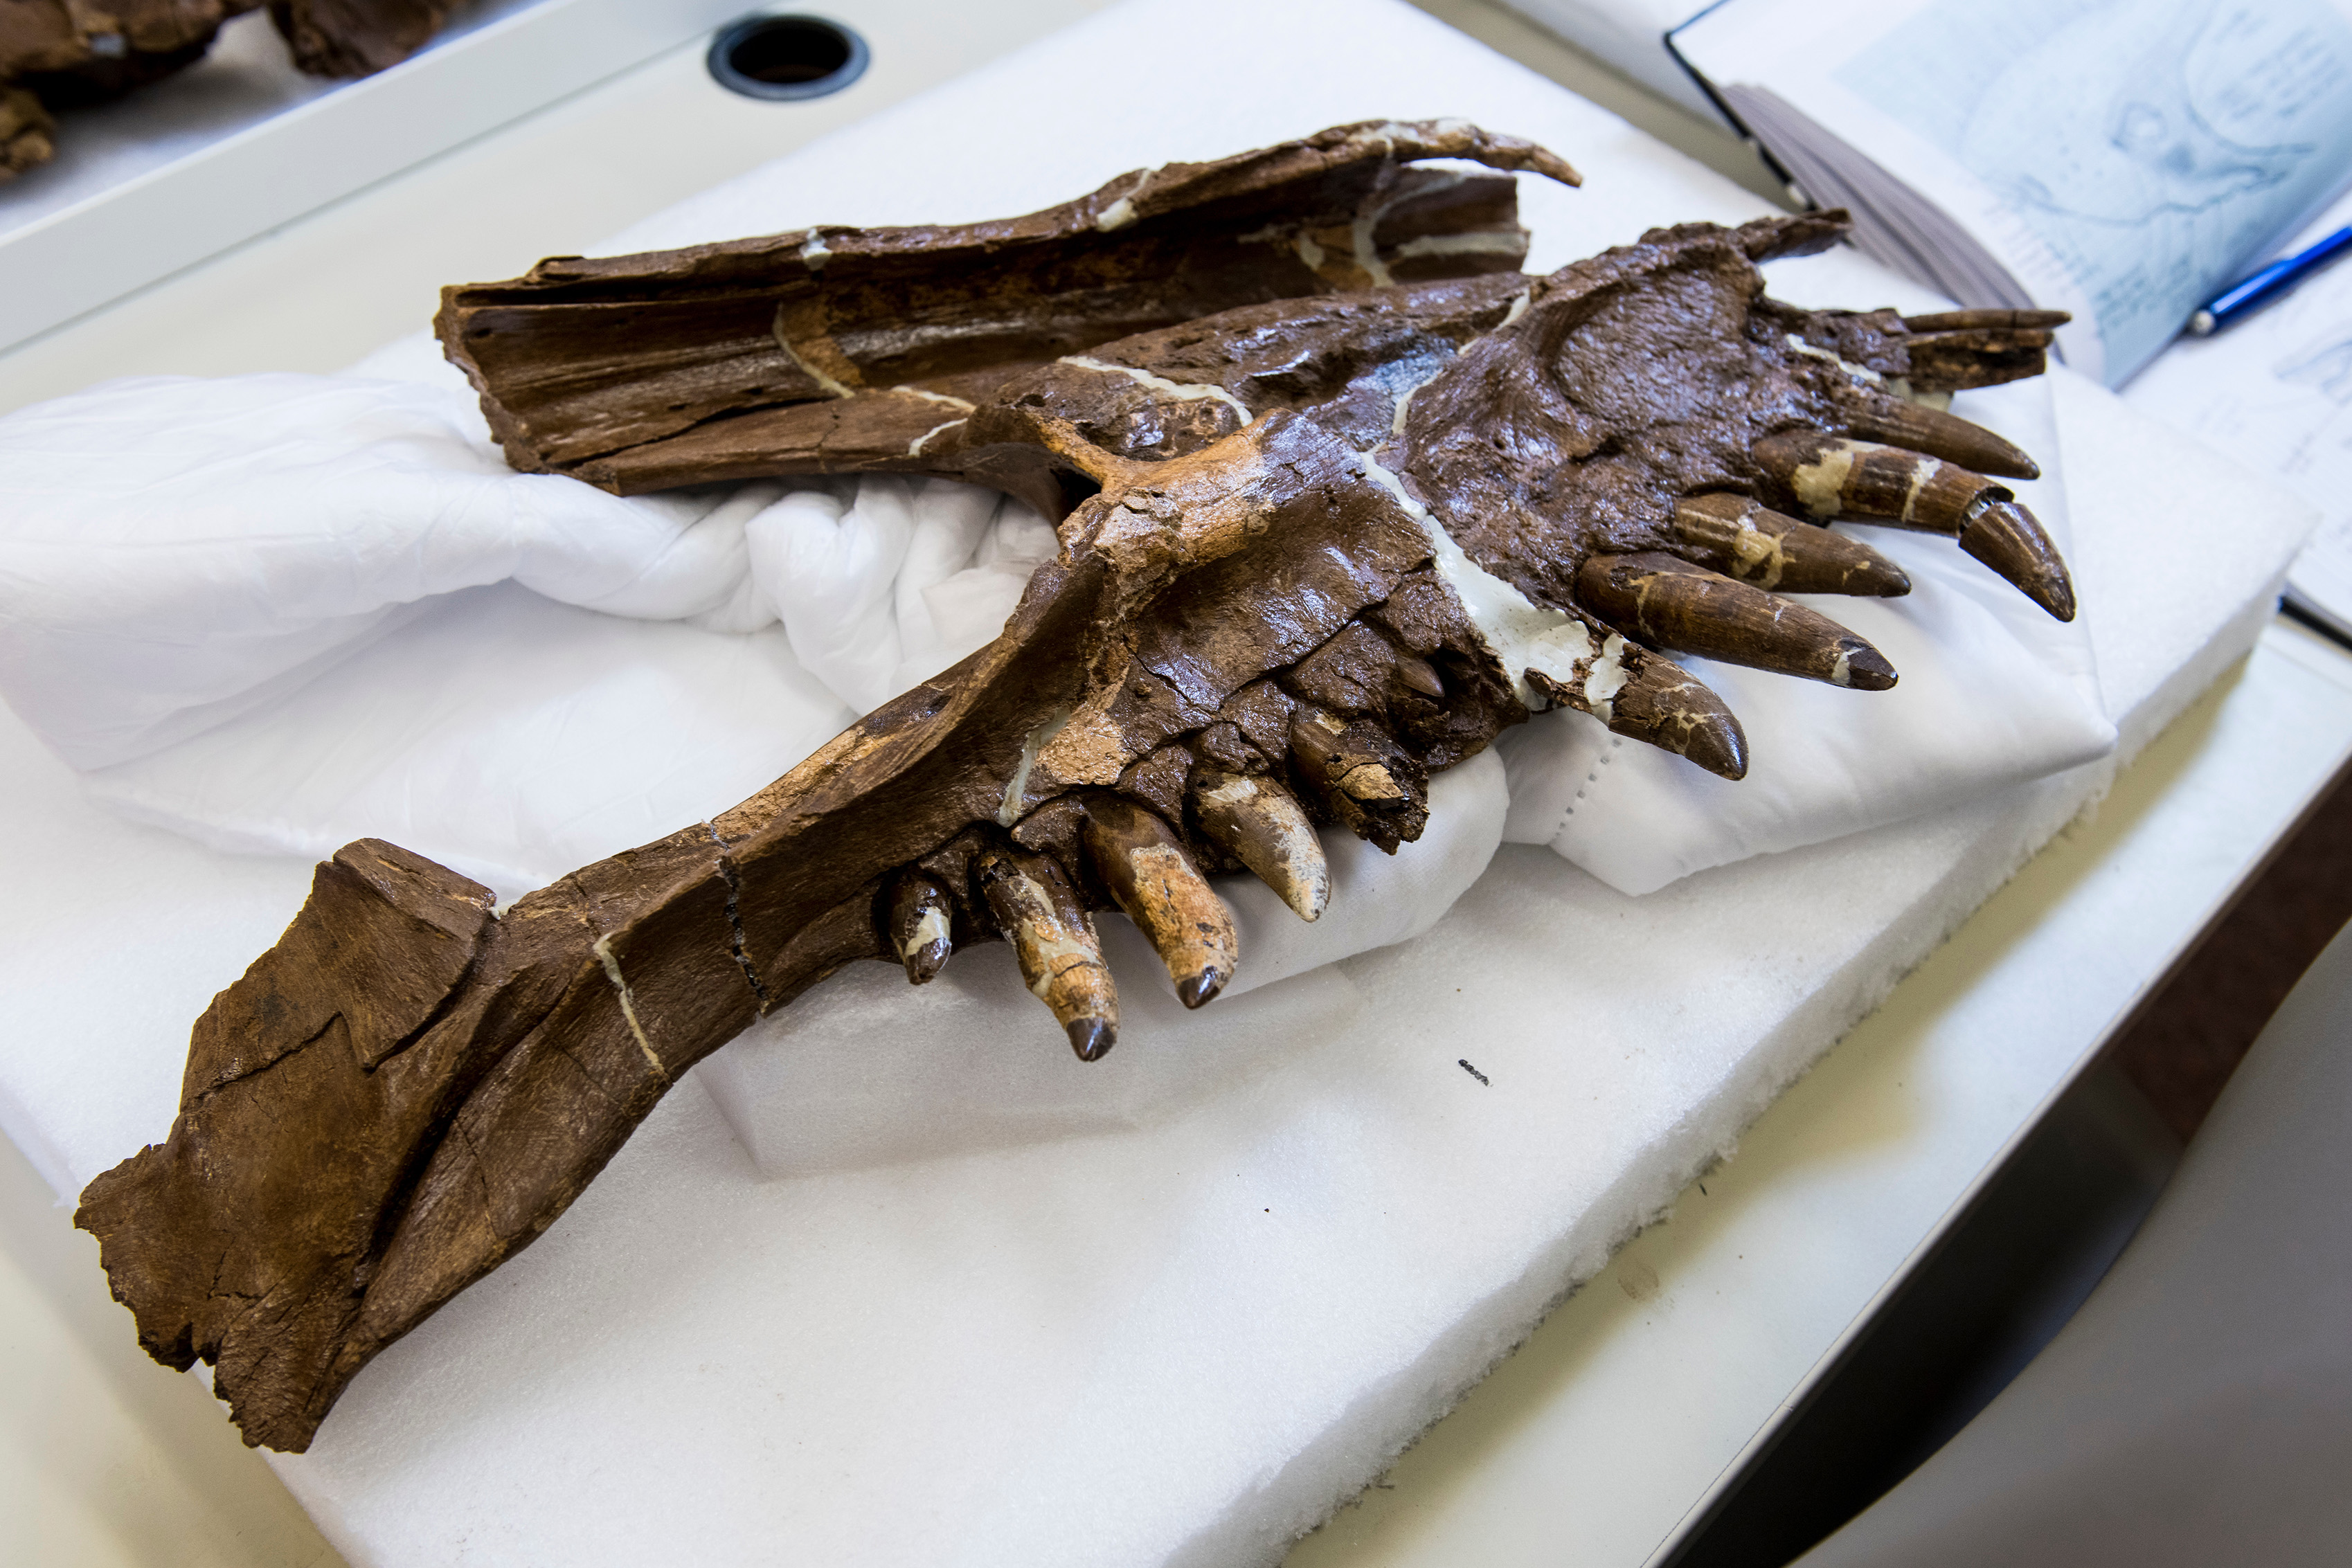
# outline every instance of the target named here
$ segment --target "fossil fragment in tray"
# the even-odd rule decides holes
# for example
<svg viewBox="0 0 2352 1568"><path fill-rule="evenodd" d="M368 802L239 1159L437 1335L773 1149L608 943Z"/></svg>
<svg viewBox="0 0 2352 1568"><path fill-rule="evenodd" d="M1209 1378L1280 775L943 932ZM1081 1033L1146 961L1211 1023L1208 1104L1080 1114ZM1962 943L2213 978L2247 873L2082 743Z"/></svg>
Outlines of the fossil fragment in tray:
<svg viewBox="0 0 2352 1568"><path fill-rule="evenodd" d="M56 127L49 111L110 99L165 78L204 57L225 21L261 7L261 0L0 0L0 182L46 162L53 154ZM398 63L431 39L459 0L270 0L270 15L302 72L331 78L362 78Z"/></svg>
<svg viewBox="0 0 2352 1568"><path fill-rule="evenodd" d="M916 984L999 938L1081 1059L1113 1047L1118 1007L1092 913L1118 907L1151 939L1187 1005L1205 1005L1247 960L1207 873L1246 870L1313 920L1329 897L1318 822L1399 852L1425 824L1427 781L1540 706L1562 704L1729 778L1747 767L1738 719L1667 653L1686 651L1866 689L1895 678L1866 642L1777 592L1901 594L1901 571L1821 520L1851 514L1947 534L2055 615L2073 613L2065 566L1997 476L2032 474L2025 454L1915 398L2034 372L2054 317L1797 311L1763 297L1756 261L1833 243L1835 215L1664 230L1541 279L1511 271L1523 244L1507 181L1408 166L1441 155L1573 177L1539 148L1448 123L1350 127L1222 162L1153 170L1034 217L950 230L822 231L661 256L547 263L519 282L450 290L441 325L514 460L627 490L750 475L891 469L984 480L1055 516L1062 542L994 643L877 710L749 801L493 911L488 892L392 845L363 840L333 857L287 934L197 1023L173 1134L90 1184L80 1214L152 1354L177 1366L205 1356L249 1441L299 1449L370 1357L551 1224L687 1067L853 959L899 962Z"/></svg>

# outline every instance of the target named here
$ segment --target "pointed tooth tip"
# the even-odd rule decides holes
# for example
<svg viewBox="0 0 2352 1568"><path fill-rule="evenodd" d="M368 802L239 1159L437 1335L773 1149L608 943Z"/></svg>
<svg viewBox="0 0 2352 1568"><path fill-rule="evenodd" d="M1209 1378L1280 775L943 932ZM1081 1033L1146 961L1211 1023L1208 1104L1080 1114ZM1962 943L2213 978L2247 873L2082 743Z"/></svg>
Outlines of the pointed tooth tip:
<svg viewBox="0 0 2352 1568"><path fill-rule="evenodd" d="M1070 1044L1079 1060L1091 1062L1101 1059L1115 1045L1117 1034L1116 1026L1106 1019L1089 1017L1072 1019L1065 1027Z"/></svg>
<svg viewBox="0 0 2352 1568"><path fill-rule="evenodd" d="M1212 966L1179 982L1176 988L1180 999L1188 1009L1197 1009L1220 994L1229 977Z"/></svg>
<svg viewBox="0 0 2352 1568"><path fill-rule="evenodd" d="M2055 573L2032 572L2014 577L2002 573L2020 592L2054 619L2062 622L2071 622L2075 617L2077 609L2071 580L2062 569Z"/></svg>
<svg viewBox="0 0 2352 1568"><path fill-rule="evenodd" d="M926 984L939 974L951 954L951 944L945 938L939 938L909 951L903 957L909 982L915 985Z"/></svg>
<svg viewBox="0 0 2352 1568"><path fill-rule="evenodd" d="M1688 745L1682 754L1688 761L1734 783L1744 779L1749 766L1743 729L1727 714L1724 722L1701 725L1691 733Z"/></svg>
<svg viewBox="0 0 2352 1568"><path fill-rule="evenodd" d="M1441 700L1446 695L1444 684L1433 668L1424 661L1416 658L1399 660L1397 667L1401 677L1411 689L1436 700Z"/></svg>
<svg viewBox="0 0 2352 1568"><path fill-rule="evenodd" d="M1988 567L2059 622L2069 622L2075 617L2076 602L2068 568L2031 509L2013 500L1993 503L1962 531L1959 541L1962 550Z"/></svg>
<svg viewBox="0 0 2352 1568"><path fill-rule="evenodd" d="M1844 661L1844 679L1840 683L1853 689L1873 691L1890 689L1898 683L1897 672L1888 660L1869 643L1857 638L1841 643L1840 652Z"/></svg>

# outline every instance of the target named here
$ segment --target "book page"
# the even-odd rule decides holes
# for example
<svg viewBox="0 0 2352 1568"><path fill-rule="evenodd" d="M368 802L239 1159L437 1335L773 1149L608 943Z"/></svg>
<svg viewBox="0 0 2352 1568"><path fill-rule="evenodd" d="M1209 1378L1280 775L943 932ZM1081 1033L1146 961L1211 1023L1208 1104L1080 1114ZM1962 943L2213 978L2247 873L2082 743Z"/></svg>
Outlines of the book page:
<svg viewBox="0 0 2352 1568"><path fill-rule="evenodd" d="M2323 509L2324 520L2290 578L2292 596L2352 636L2352 260L2311 277L2283 299L2215 339L2184 339L2153 362L2122 394L2129 404L2186 431L2304 495ZM2352 196L2347 196L2281 250L2289 255L2352 221Z"/></svg>
<svg viewBox="0 0 2352 1568"><path fill-rule="evenodd" d="M2288 226L2306 217L2352 173L2352 26L2328 0L2270 0L2260 8L2221 0L1943 0L1926 6L1850 57L1836 75L1857 93L1947 152L1993 192L2088 293L2101 329L2107 379L2119 382L2159 351L2197 306L2238 275Z"/></svg>
<svg viewBox="0 0 2352 1568"><path fill-rule="evenodd" d="M2076 313L2059 341L2070 365L2116 385L2163 348L2196 306L2242 274L2282 233L2310 217L2352 174L2352 0L1732 0L1675 36L1686 58L1719 85L1744 81L1779 95L1835 140L1829 156L1881 169L1947 214L2042 306Z"/></svg>

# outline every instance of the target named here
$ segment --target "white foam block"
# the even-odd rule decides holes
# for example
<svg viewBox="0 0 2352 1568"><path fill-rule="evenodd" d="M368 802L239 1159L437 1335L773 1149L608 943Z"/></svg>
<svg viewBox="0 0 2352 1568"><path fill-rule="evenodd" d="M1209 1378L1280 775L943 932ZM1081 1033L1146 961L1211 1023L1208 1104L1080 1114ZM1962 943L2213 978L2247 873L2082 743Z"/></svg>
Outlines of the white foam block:
<svg viewBox="0 0 2352 1568"><path fill-rule="evenodd" d="M1169 1113L1021 1145L776 1181L761 1176L698 1084L680 1088L547 1236L390 1350L356 1380L309 1455L272 1462L352 1563L1264 1563L1362 1483L1633 1230L2105 781L2114 758L1905 824L1697 874L1643 899L1621 895L1538 848L1508 845L1445 919L1417 939L1339 966L1360 1003L1349 1023ZM1670 218L1745 219L1754 201L1593 109L1402 6L1365 0L1150 2L1125 7L826 144L769 180L811 216L861 222L1020 211L1140 162L1254 144L1347 119L1458 113L1547 141L1588 169L1587 192L1528 194L1547 267ZM308 883L307 864L234 858L100 814L18 727L0 725L0 833L15 897L0 914L0 981L12 1010L0 1047L0 1120L64 1195L169 1125L190 1020L276 934ZM2126 756L2249 644L2312 514L2089 387L2062 381L2053 401L2074 493L2076 574ZM1051 149L1031 167L1001 163L1005 147ZM1054 1071L1084 1072L1048 1036Z"/></svg>

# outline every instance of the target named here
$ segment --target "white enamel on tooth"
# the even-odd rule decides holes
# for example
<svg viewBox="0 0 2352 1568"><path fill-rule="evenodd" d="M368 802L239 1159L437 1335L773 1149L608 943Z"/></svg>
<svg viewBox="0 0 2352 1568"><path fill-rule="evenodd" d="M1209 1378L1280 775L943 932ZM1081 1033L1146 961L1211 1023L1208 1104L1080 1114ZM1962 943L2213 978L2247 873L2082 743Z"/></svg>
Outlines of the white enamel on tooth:
<svg viewBox="0 0 2352 1568"><path fill-rule="evenodd" d="M1229 405L1247 423L1255 417L1245 403L1222 387L1209 383L1181 383L1142 370L1110 363L1082 356L1065 356L1058 363L1101 373L1123 375L1151 390L1182 401L1215 400Z"/></svg>
<svg viewBox="0 0 2352 1568"><path fill-rule="evenodd" d="M600 936L591 946L616 993L625 1019L655 1074L666 1082L669 1076L642 1028L635 1009L633 995L610 945L610 936Z"/></svg>
<svg viewBox="0 0 2352 1568"><path fill-rule="evenodd" d="M1851 651L1842 646L1835 658L1830 676L1831 683L1840 686L1850 685L1850 669Z"/></svg>
<svg viewBox="0 0 2352 1568"><path fill-rule="evenodd" d="M909 955L921 950L935 943L947 941L951 934L948 912L942 907L934 906L926 909L919 918L907 942L898 947L898 955L903 962Z"/></svg>
<svg viewBox="0 0 2352 1568"><path fill-rule="evenodd" d="M1907 525L1912 521L1917 499L1939 465L1936 459L1922 456L1915 459L1901 516L1903 521Z"/></svg>
<svg viewBox="0 0 2352 1568"><path fill-rule="evenodd" d="M1790 485L1801 502L1814 517L1835 517L1842 508L1842 494L1853 465L1856 455L1851 446L1842 443L1822 453L1814 462L1801 466L1791 475Z"/></svg>
<svg viewBox="0 0 2352 1568"><path fill-rule="evenodd" d="M1310 271L1319 271L1327 258L1327 251L1310 235L1302 230L1295 238L1295 249L1302 262Z"/></svg>
<svg viewBox="0 0 2352 1568"><path fill-rule="evenodd" d="M1856 382L1874 386L1884 386L1885 381L1879 373L1866 367L1844 360L1835 353L1811 344L1794 333L1785 334L1786 343L1792 351L1804 356L1825 361L1836 366Z"/></svg>
<svg viewBox="0 0 2352 1568"><path fill-rule="evenodd" d="M1531 290L1524 290L1514 297L1505 317L1499 326L1507 327L1518 320L1528 311L1531 299Z"/></svg>
<svg viewBox="0 0 2352 1568"><path fill-rule="evenodd" d="M825 262L833 254L825 245L821 234L812 234L800 248L799 257L813 274L821 272Z"/></svg>
<svg viewBox="0 0 2352 1568"><path fill-rule="evenodd" d="M1062 706L1054 711L1029 734L1014 773L1007 783L998 814L1000 825L1009 829L1018 821L1022 814L1029 779L1041 751L1068 723L1075 710L1073 706Z"/></svg>
<svg viewBox="0 0 2352 1568"><path fill-rule="evenodd" d="M1743 517L1733 541L1733 549L1740 568L1738 577L1768 591L1777 587L1786 565L1785 550L1781 539L1755 527L1752 521Z"/></svg>

